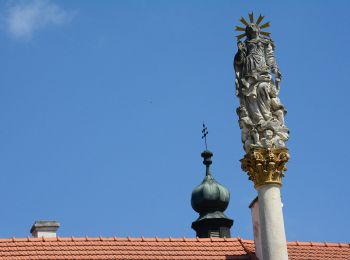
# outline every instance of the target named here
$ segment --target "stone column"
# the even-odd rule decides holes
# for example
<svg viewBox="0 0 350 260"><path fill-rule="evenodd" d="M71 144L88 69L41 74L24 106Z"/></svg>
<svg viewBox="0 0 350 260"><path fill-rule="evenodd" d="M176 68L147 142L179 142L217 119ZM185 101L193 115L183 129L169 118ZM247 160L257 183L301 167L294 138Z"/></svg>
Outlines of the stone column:
<svg viewBox="0 0 350 260"><path fill-rule="evenodd" d="M261 241L263 260L288 260L288 256L286 239L284 225L280 189L282 182L283 173L286 169L285 164L289 158L288 150L285 148L255 148L245 155L245 156L241 161L243 170L247 172L250 180L254 181L254 186L258 192L259 210Z"/></svg>

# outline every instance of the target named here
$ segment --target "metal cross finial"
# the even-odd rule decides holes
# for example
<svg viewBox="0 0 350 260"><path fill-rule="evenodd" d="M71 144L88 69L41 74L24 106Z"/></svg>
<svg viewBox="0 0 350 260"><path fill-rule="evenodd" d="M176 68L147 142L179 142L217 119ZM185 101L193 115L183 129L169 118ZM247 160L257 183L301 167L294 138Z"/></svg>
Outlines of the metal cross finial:
<svg viewBox="0 0 350 260"><path fill-rule="evenodd" d="M207 140L206 136L208 135L208 131L206 126L203 122L203 127L202 132L203 136L202 134L202 139L206 140L205 141L205 147L207 151Z"/></svg>

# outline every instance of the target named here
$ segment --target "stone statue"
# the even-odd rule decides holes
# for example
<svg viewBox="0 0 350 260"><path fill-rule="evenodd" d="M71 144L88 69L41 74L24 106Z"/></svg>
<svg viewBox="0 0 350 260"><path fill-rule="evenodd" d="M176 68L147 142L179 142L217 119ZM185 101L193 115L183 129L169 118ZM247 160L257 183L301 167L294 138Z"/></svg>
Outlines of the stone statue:
<svg viewBox="0 0 350 260"><path fill-rule="evenodd" d="M236 93L240 100L240 105L237 111L239 118L239 124L242 131L242 140L245 152L249 152L251 148L256 147L269 148L273 147L278 148L285 147L285 141L287 141L289 136L289 129L285 126L284 117L287 111L281 102L278 96L280 88L281 75L276 62L274 54L274 44L268 32L264 32L261 30L269 26L269 22L259 26L264 17L260 15L255 23L253 13L249 14L249 23L242 17L241 22L246 26L245 28L236 26L236 30L245 32L238 36L238 50L234 58ZM245 37L245 41L240 41L243 37Z"/></svg>

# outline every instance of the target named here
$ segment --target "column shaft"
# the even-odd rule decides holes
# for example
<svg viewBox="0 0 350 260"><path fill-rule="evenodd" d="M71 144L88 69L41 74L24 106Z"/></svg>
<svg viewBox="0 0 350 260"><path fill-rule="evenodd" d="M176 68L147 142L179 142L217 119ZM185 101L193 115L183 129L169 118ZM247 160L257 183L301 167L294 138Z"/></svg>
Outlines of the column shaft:
<svg viewBox="0 0 350 260"><path fill-rule="evenodd" d="M288 256L286 239L284 225L280 191L280 186L276 184L268 184L257 188L258 192L259 210L260 221L262 250L263 256L263 260L288 260Z"/></svg>

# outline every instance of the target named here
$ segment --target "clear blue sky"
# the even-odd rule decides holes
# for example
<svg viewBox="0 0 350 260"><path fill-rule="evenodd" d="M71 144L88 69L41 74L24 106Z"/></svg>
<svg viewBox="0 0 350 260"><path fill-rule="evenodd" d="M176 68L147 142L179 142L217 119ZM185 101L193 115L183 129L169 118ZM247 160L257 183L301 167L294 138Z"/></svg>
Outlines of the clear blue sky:
<svg viewBox="0 0 350 260"><path fill-rule="evenodd" d="M291 157L282 189L287 240L311 241L349 241L350 221L349 197L350 169L350 141L347 135L349 128L350 87L349 82L350 52L349 1L165 1L0 1L0 194L1 200L0 237L26 237L33 222L40 219L54 219L61 223L59 236L127 236L192 237L196 234L190 227L197 215L190 206L191 191L202 181L204 170L200 154L204 147L201 137L201 124L204 119L209 129L208 144L213 153L213 173L218 181L228 187L231 193L231 203L226 213L235 220L232 235L252 240L252 229L249 204L256 194L252 184L241 170L239 160L243 155L235 110L239 102L234 95L234 79L232 62L236 49L234 26L239 24L238 19L251 11L264 14L271 23L270 31L276 44L276 55L283 77L280 96L288 111L286 120L291 132L289 145Z"/></svg>

